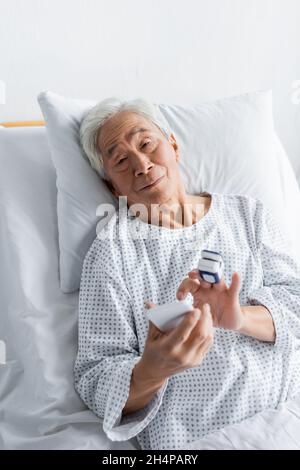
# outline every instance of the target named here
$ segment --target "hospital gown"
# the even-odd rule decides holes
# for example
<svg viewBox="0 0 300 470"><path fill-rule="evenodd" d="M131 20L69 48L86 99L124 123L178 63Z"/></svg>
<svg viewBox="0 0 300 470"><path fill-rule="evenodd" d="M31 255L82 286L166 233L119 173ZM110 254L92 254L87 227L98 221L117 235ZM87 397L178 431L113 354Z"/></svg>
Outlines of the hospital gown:
<svg viewBox="0 0 300 470"><path fill-rule="evenodd" d="M117 213L112 217L105 230L96 237L85 258L82 272L79 302L79 347L75 365L75 388L84 402L95 414L103 419L103 430L112 441L122 441L136 437L142 449L175 449L231 424L240 422L267 408L276 408L279 404L297 395L300 391L300 271L275 220L259 200L247 196L212 193L211 205L206 215L194 225L176 229L147 224L138 218ZM128 398L132 371L142 356L148 329L144 300L160 304L176 300L177 288L188 272L197 266L202 248L220 252L224 260L224 275L226 283L230 286L232 273L237 271L241 277L240 305L264 305L270 310L276 330L275 344L261 341L234 331L214 328L214 343L201 364L170 377L148 405L138 411L122 416L122 410Z"/></svg>

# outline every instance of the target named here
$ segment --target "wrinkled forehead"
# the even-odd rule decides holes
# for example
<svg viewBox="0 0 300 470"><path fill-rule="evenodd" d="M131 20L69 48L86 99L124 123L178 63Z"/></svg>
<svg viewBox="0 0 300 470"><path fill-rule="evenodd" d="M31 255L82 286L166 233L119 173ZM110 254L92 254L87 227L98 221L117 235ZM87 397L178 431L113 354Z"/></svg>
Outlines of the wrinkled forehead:
<svg viewBox="0 0 300 470"><path fill-rule="evenodd" d="M97 141L100 149L103 153L107 153L108 149L114 144L116 144L124 140L128 140L141 129L149 130L151 132L159 133L160 129L151 121L145 117L135 112L129 111L122 111L107 120L99 130Z"/></svg>

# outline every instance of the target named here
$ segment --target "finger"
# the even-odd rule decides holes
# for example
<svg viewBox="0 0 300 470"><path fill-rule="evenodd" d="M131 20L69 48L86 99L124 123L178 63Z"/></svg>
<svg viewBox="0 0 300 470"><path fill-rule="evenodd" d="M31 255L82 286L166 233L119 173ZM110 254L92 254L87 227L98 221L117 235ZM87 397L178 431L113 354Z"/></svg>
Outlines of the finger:
<svg viewBox="0 0 300 470"><path fill-rule="evenodd" d="M192 279L197 279L201 281L203 279L200 276L198 268L193 270L188 273L188 276Z"/></svg>
<svg viewBox="0 0 300 470"><path fill-rule="evenodd" d="M239 294L241 287L241 280L239 274L236 272L234 272L232 276L232 280L231 285L229 289L230 294L234 297L237 297Z"/></svg>
<svg viewBox="0 0 300 470"><path fill-rule="evenodd" d="M200 319L196 326L195 331L195 333L201 336L205 336L213 331L213 322L210 305L206 302L202 307L202 314Z"/></svg>
<svg viewBox="0 0 300 470"><path fill-rule="evenodd" d="M222 291L229 288L227 286L226 284L224 275L223 275L220 281L221 282L216 283L213 285L213 289L217 291Z"/></svg>
<svg viewBox="0 0 300 470"><path fill-rule="evenodd" d="M204 358L204 357L212 346L213 342L211 338L212 337L207 337L204 342L200 344L196 350L196 354L198 355L202 358Z"/></svg>
<svg viewBox="0 0 300 470"><path fill-rule="evenodd" d="M188 275L190 279L199 280L201 287L207 288L211 288L213 284L209 283L202 278L198 269L194 269L188 273Z"/></svg>
<svg viewBox="0 0 300 470"><path fill-rule="evenodd" d="M204 280L201 280L201 287L205 288L206 289L211 289L213 286L213 284L208 282Z"/></svg>
<svg viewBox="0 0 300 470"><path fill-rule="evenodd" d="M190 368L188 369L198 367L202 362L204 358L209 350L212 344L212 342L211 338L206 338L201 344L194 348L184 351L184 349L182 353L185 357L185 360L191 364L187 367Z"/></svg>
<svg viewBox="0 0 300 470"><path fill-rule="evenodd" d="M202 323L200 320L199 325L199 329L203 328L205 334L209 334L213 332L213 321L210 304L206 303L203 305L202 312L203 312L202 319Z"/></svg>
<svg viewBox="0 0 300 470"><path fill-rule="evenodd" d="M155 340L165 334L163 332L158 328L149 320L149 326L148 333L148 337Z"/></svg>
<svg viewBox="0 0 300 470"><path fill-rule="evenodd" d="M177 299L181 300L185 298L188 293L192 294L196 293L200 286L200 282L196 279L185 278L182 282L179 287L176 294Z"/></svg>
<svg viewBox="0 0 300 470"><path fill-rule="evenodd" d="M207 336L213 334L213 323L210 306L209 304L205 303L201 309L202 313L200 319L195 326L186 343L187 348L197 348L206 340Z"/></svg>
<svg viewBox="0 0 300 470"><path fill-rule="evenodd" d="M201 286L202 287L208 289L206 288L210 288L214 285L206 281L202 278L198 269L194 269L188 273L189 278L195 280L199 280L199 282Z"/></svg>
<svg viewBox="0 0 300 470"><path fill-rule="evenodd" d="M187 339L198 321L201 315L201 311L198 309L194 309L185 315L184 318L177 327L172 330L171 331L168 336L168 342L170 346L172 346L184 343Z"/></svg>

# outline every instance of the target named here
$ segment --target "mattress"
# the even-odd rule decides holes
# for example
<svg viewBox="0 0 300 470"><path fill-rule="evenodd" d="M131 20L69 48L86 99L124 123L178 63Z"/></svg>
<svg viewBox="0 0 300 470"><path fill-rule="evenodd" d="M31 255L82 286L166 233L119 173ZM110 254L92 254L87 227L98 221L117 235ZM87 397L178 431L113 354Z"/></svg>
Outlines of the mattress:
<svg viewBox="0 0 300 470"><path fill-rule="evenodd" d="M50 449L123 450L139 448L136 440L112 443L103 432L101 419L88 410L74 389L73 368L77 346L78 293L63 294L59 286L58 255L58 236L56 206L57 202L56 175L49 153L44 127L39 127L12 129L0 129L0 260L0 339L6 348L5 363L0 364L0 449ZM273 445L285 445L289 448L300 448L299 401L276 410L268 410L248 421L218 432L199 441L188 444L186 448L200 449L213 448L266 448ZM274 429L287 431L281 443L269 438Z"/></svg>

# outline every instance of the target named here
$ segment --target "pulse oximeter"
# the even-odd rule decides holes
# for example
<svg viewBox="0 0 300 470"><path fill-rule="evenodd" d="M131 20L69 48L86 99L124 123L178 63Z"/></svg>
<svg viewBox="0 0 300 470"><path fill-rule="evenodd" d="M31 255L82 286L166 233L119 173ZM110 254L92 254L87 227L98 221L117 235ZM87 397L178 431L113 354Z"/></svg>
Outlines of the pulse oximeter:
<svg viewBox="0 0 300 470"><path fill-rule="evenodd" d="M223 271L223 260L221 254L217 252L208 250L201 250L201 258L198 264L198 268L200 277L207 282L212 284L220 282L222 277Z"/></svg>

